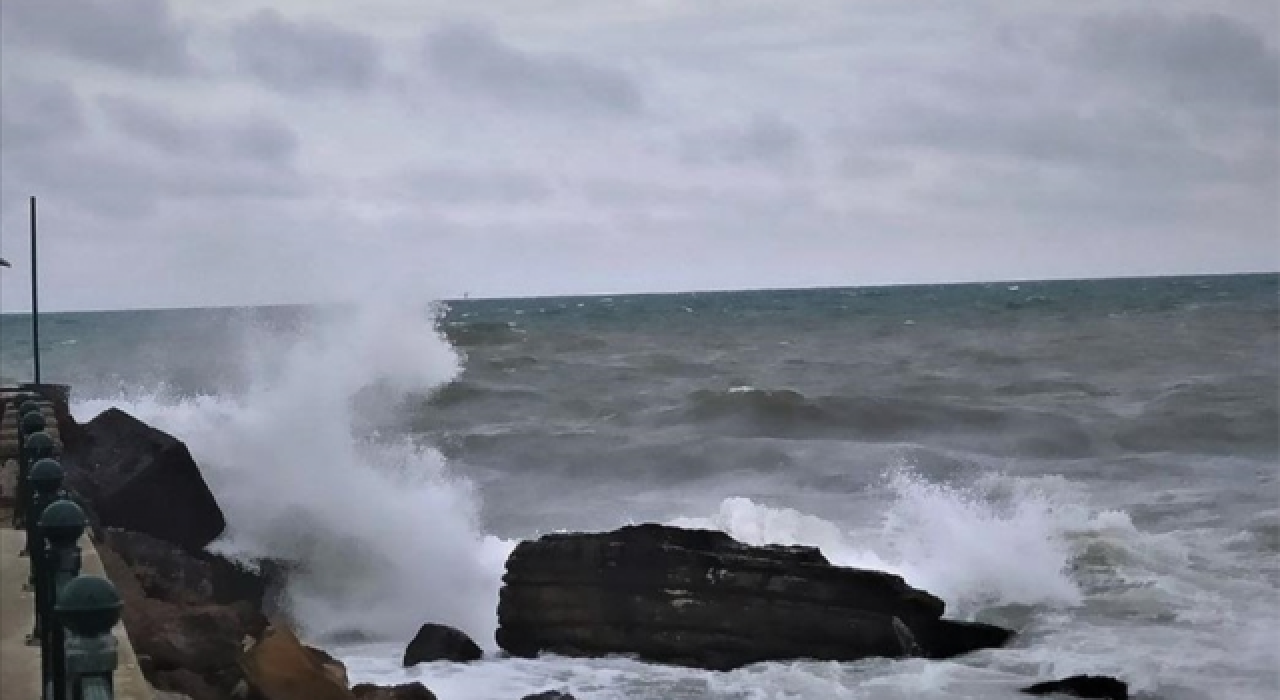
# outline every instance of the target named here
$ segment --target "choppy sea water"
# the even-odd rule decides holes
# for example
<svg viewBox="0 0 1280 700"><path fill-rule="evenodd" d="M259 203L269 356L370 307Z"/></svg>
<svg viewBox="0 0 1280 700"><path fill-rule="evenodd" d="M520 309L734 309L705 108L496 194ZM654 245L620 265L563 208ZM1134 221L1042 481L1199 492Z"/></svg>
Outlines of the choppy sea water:
<svg viewBox="0 0 1280 700"><path fill-rule="evenodd" d="M45 377L71 383L81 421L114 404L187 440L232 523L220 547L241 557L286 556L305 562L307 572L290 587L288 602L309 636L345 658L354 682L421 680L445 700L514 698L545 689L568 689L580 698L1013 698L1027 682L1077 673L1118 674L1146 698L1273 698L1280 689L1280 346L1278 276L1251 276L450 302L446 307L275 308L58 314L42 317ZM748 542L817 544L835 563L891 570L946 599L950 614L1010 625L1020 632L1012 645L946 662L765 663L726 674L662 667L627 660L503 659L493 645L502 561L515 541L547 531L608 528L644 520L721 528ZM403 645L424 620L458 624L493 653L483 662L398 668ZM0 375L25 379L30 349L24 316L0 316Z"/></svg>

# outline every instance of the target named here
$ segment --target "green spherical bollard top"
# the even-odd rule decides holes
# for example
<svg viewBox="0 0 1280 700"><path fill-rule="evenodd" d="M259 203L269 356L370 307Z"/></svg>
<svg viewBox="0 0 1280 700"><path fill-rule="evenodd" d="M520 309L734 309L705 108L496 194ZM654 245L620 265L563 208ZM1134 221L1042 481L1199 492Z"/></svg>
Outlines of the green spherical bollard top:
<svg viewBox="0 0 1280 700"><path fill-rule="evenodd" d="M62 499L50 504L40 516L38 526L41 532L50 542L55 547L68 547L75 544L82 534L87 524L87 519L80 507L70 500Z"/></svg>
<svg viewBox="0 0 1280 700"><path fill-rule="evenodd" d="M45 493L51 493L61 486L64 476L64 471L62 466L57 460L44 457L31 466L27 479L38 492Z"/></svg>
<svg viewBox="0 0 1280 700"><path fill-rule="evenodd" d="M20 425L20 430L22 434L27 435L42 431L46 428L46 422L44 416L39 411L23 414Z"/></svg>
<svg viewBox="0 0 1280 700"><path fill-rule="evenodd" d="M122 601L114 585L102 577L81 575L67 583L60 593L55 610L65 626L74 634L83 637L97 637L107 634L119 620Z"/></svg>
<svg viewBox="0 0 1280 700"><path fill-rule="evenodd" d="M27 435L24 442L24 448L29 455L34 454L40 455L37 459L52 455L55 447L53 440L45 431L41 430Z"/></svg>

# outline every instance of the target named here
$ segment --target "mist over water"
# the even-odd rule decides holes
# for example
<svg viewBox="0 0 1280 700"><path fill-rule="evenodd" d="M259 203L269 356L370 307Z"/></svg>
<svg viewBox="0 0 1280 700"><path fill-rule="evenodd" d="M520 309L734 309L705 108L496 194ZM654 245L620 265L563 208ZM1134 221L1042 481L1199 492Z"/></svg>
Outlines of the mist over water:
<svg viewBox="0 0 1280 700"><path fill-rule="evenodd" d="M511 697L560 686L584 698L1014 698L1018 687L1049 676L1106 672L1129 680L1143 698L1270 698L1280 686L1275 630L1280 622L1280 529L1277 277L1258 277L858 290L461 302L435 308L402 306L66 315L50 326L50 372L75 384L81 421L114 404L188 442L231 523L218 547L246 560L277 556L299 562L286 602L307 636L320 642L358 630L372 642L338 647L355 682L421 680L447 700ZM457 624L491 651L502 564L514 541L552 530L602 529L644 520L723 529L746 542L816 544L833 563L892 571L945 599L950 615L1010 625L1019 632L1011 646L947 662L869 660L858 664L775 663L719 674L613 660L504 660L399 668L403 644L423 621ZM13 334L4 334L3 372L13 374Z"/></svg>

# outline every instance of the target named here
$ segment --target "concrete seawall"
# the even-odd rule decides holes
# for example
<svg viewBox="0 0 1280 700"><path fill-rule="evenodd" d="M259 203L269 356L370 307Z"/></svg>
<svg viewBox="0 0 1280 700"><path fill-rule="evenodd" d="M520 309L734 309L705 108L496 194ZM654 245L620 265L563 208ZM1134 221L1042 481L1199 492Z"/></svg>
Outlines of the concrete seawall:
<svg viewBox="0 0 1280 700"><path fill-rule="evenodd" d="M26 645L26 637L32 630L34 618L34 594L23 590L29 571L27 557L18 557L23 545L24 533L7 526L0 530L0 700L21 700L38 698L40 678L40 648ZM113 631L119 643L120 663L115 675L115 697L119 700L153 700L156 694L143 677L131 644L122 624L118 623ZM98 554L87 535L80 540L82 551L82 574L105 576ZM9 516L8 511L0 511L7 523Z"/></svg>
<svg viewBox="0 0 1280 700"><path fill-rule="evenodd" d="M11 401L3 401L3 416L0 420L0 561L0 700L33 700L40 697L40 648L25 643L34 623L34 593L23 590L29 575L29 560L19 555L25 543L25 532L12 528L12 501L16 494L17 456L16 408ZM112 630L119 643L119 665L115 675L115 697L119 700L154 700L156 693L143 677L132 646L121 622ZM106 577L100 558L87 532L80 540L82 555L82 574ZM56 443L60 443L53 410L46 410L45 417ZM3 388L0 393L12 395L10 388Z"/></svg>

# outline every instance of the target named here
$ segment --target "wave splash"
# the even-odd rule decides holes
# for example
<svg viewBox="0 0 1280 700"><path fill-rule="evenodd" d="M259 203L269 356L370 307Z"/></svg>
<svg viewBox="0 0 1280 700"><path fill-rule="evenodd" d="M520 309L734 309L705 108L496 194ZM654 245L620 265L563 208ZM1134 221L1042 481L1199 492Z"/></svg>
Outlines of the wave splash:
<svg viewBox="0 0 1280 700"><path fill-rule="evenodd" d="M949 615L970 617L983 609L999 605L1037 605L1068 607L1080 604L1083 595L1070 570L1076 554L1073 535L1091 527L1096 517L1075 498L1064 479L1013 480L992 476L966 488L930 482L905 469L895 469L885 476L890 499L875 528L847 530L832 522L791 509L767 507L746 498L727 498L710 517L675 519L675 525L721 529L750 544L800 544L818 546L833 564L892 572L904 577L909 584L932 592L948 602Z"/></svg>
<svg viewBox="0 0 1280 700"><path fill-rule="evenodd" d="M291 560L298 567L285 592L287 609L310 637L356 632L373 638L408 639L422 622L435 621L458 626L483 645L492 643L501 570L512 544L481 533L478 500L471 483L451 472L439 451L404 438L387 438L377 431L406 397L431 391L458 376L462 359L438 331L439 308L428 314L385 304L322 315L292 329L240 328L244 357L252 380L241 394L172 398L161 392L78 402L74 413L89 417L112 404L186 441L228 519L228 530L214 547L244 562L269 557Z"/></svg>

